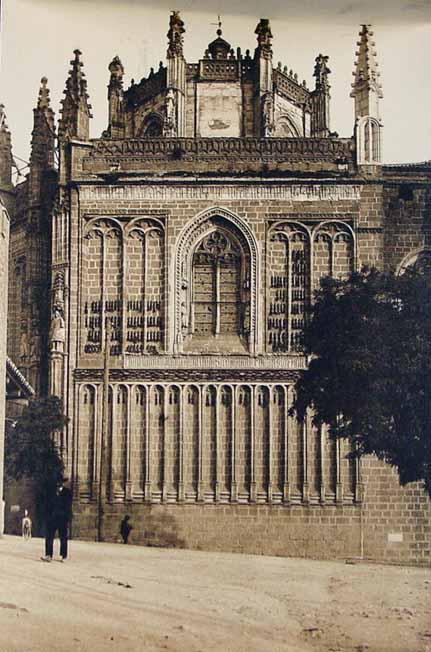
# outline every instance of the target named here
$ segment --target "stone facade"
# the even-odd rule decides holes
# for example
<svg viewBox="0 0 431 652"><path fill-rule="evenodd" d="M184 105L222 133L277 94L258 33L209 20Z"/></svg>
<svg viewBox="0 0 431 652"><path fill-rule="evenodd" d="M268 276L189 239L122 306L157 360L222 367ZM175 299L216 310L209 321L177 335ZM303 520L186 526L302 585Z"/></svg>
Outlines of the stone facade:
<svg viewBox="0 0 431 652"><path fill-rule="evenodd" d="M306 307L322 275L344 276L363 265L400 269L429 254L430 165L384 166L380 164L381 125L377 106L381 95L368 26L362 27L353 91L356 119L354 138L340 138L329 129L328 57L316 57L314 91L298 83L297 76L273 65L270 22L262 19L256 29L258 43L254 56L234 51L222 38L221 29L198 64L186 62L183 55L184 23L175 11L169 25L167 65L124 91L122 63L117 56L109 65L109 126L100 139L89 139L90 108L80 51L72 59L59 125L59 170L53 170L53 120L44 80L36 111L30 179L16 189L16 208L12 225L10 347L23 368L35 369L32 385L63 397L71 422L58 439L75 492L75 536L96 537L101 493L104 505L102 536L115 540L123 513L132 514L136 542L276 554L327 557L358 556L421 564L430 563L429 500L418 486L401 488L392 470L374 460L350 461L347 443L329 441L326 430L313 428L310 417L300 425L288 415L295 379L306 363L301 348ZM29 323L37 327L39 357L33 356L21 333L30 333ZM43 298L37 311L30 300L37 288ZM44 365L49 357L49 388Z"/></svg>

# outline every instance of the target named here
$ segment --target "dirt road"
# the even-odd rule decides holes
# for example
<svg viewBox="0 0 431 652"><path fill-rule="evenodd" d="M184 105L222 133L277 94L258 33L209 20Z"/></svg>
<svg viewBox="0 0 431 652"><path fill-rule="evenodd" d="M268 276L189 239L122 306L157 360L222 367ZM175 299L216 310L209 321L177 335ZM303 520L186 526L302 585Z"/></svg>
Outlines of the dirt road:
<svg viewBox="0 0 431 652"><path fill-rule="evenodd" d="M5 536L0 542L0 652L48 652L52 651L133 652L313 652L431 652L431 570L385 566L311 561L271 557L211 553L80 542L71 542L71 559L66 563L45 563L39 560L44 545L40 538L27 543L16 537Z"/></svg>

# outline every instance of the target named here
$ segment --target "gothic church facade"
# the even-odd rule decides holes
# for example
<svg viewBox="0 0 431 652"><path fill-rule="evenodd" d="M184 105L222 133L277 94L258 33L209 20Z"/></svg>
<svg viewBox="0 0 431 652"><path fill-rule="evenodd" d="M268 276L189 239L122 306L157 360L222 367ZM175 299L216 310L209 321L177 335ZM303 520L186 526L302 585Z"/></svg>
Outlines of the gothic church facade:
<svg viewBox="0 0 431 652"><path fill-rule="evenodd" d="M6 128L2 128L2 185L10 194L11 225L9 354L39 392L62 396L71 424L57 437L72 481L75 501L74 535L93 538L100 527L99 495L104 503L103 536L115 540L122 515L133 515L135 542L276 554L325 557L358 556L426 563L430 555L429 501L417 485L400 488L395 472L373 459L351 461L346 443L330 441L325 428L315 429L310 418L299 424L289 414L297 374L307 363L301 348L305 312L322 275L344 276L363 265L397 269L426 262L430 253L430 163L388 166L381 163L382 124L378 108L382 93L370 26L361 28L351 94L354 101L353 135L342 139L331 128L328 56L315 57L313 90L282 65L274 66L270 23L263 18L256 27L256 51L242 54L223 39L221 28L198 63L187 63L183 51L185 26L178 12L171 13L166 64L126 90L123 86L124 67L117 56L109 63L109 125L100 138L89 138L91 110L80 50L75 51L65 89L57 135L45 78L42 83L34 118L30 172L24 184L10 186L10 141ZM109 391L104 404L104 359L109 363Z"/></svg>

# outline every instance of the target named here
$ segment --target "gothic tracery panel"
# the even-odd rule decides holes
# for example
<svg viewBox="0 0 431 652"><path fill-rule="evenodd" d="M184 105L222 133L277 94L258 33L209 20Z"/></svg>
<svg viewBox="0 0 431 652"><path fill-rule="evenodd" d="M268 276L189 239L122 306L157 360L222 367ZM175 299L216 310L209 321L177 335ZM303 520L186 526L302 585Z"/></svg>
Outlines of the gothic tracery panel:
<svg viewBox="0 0 431 652"><path fill-rule="evenodd" d="M286 352L299 352L302 348L302 333L305 321L306 310L310 299L310 234L304 226L292 223L278 224L271 233L269 240L268 267L267 272L268 297L267 320L267 349L275 353Z"/></svg>
<svg viewBox="0 0 431 652"><path fill-rule="evenodd" d="M101 353L107 317L112 325L110 348L111 355L119 355L124 352L138 354L159 352L164 346L165 268L164 231L161 221L152 218L138 219L124 225L120 221L109 218L99 218L92 221L87 225L83 240L82 277L81 289L83 310L82 325L82 351L87 354Z"/></svg>

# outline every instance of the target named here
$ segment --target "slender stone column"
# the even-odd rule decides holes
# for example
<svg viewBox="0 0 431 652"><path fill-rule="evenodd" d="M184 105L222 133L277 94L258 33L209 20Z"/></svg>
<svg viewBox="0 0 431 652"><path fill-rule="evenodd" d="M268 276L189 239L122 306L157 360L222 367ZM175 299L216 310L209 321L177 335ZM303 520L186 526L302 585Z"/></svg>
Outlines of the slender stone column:
<svg viewBox="0 0 431 652"><path fill-rule="evenodd" d="M343 500L343 493L342 470L342 461L341 442L338 438L336 441L336 503L342 504Z"/></svg>
<svg viewBox="0 0 431 652"><path fill-rule="evenodd" d="M131 465L131 457L132 453L131 446L131 423L132 411L131 407L132 397L132 386L127 385L127 411L126 434L126 471L125 475L126 479L125 488L125 501L132 501L132 488Z"/></svg>
<svg viewBox="0 0 431 652"><path fill-rule="evenodd" d="M215 502L220 502L220 479L221 475L220 464L220 429L219 425L220 419L220 408L219 404L221 399L221 388L218 384L215 387L215 438L216 442L215 453L216 459L215 461L216 467L214 495Z"/></svg>
<svg viewBox="0 0 431 652"><path fill-rule="evenodd" d="M167 484L166 480L167 472L167 438L168 434L167 430L168 408L168 393L169 389L168 386L163 386L163 411L162 415L163 423L163 431L162 472L162 502L166 502L167 498Z"/></svg>
<svg viewBox="0 0 431 652"><path fill-rule="evenodd" d="M287 505L290 503L290 497L291 489L289 473L289 461L290 427L292 419L288 413L290 402L290 386L284 386L284 426L283 461L283 503Z"/></svg>
<svg viewBox="0 0 431 652"><path fill-rule="evenodd" d="M303 454L302 458L303 466L302 500L307 505L309 501L309 471L308 448L310 425L310 421L308 411L305 417L301 424L302 438L302 444Z"/></svg>
<svg viewBox="0 0 431 652"><path fill-rule="evenodd" d="M321 504L325 504L326 500L325 472L325 463L326 465L325 452L326 430L325 425L321 425L319 429L320 435L320 500Z"/></svg>
<svg viewBox="0 0 431 652"><path fill-rule="evenodd" d="M255 435L256 437L255 428L256 402L256 386L252 385L250 389L250 492L249 496L250 502L255 503L257 499L256 491L255 454Z"/></svg>
<svg viewBox="0 0 431 652"><path fill-rule="evenodd" d="M237 457L236 426L236 412L237 390L237 385L232 385L231 419L231 478L232 476L231 485L231 502L238 502L238 485L237 480L238 476L237 467Z"/></svg>
<svg viewBox="0 0 431 652"><path fill-rule="evenodd" d="M100 455L101 447L101 424L100 403L99 390L100 386L93 386L94 394L94 411L93 434L93 464L92 475L91 498L94 502L98 498L99 484Z"/></svg>
<svg viewBox="0 0 431 652"><path fill-rule="evenodd" d="M151 442L150 438L149 417L150 391L151 391L151 385L145 385L145 431L144 435L145 439L145 450L144 473L144 501L150 503L151 501L152 492L151 477L151 469L150 460L151 462L150 449Z"/></svg>
<svg viewBox="0 0 431 652"><path fill-rule="evenodd" d="M276 394L274 389L271 385L267 388L268 404L268 412L267 416L268 420L268 454L267 458L268 468L268 478L267 499L269 503L272 503L273 497L273 454L274 456L273 447L273 438L272 415L272 401Z"/></svg>
<svg viewBox="0 0 431 652"><path fill-rule="evenodd" d="M198 404L198 475L197 498L198 501L204 501L203 490L203 395L205 390L205 386L199 385Z"/></svg>
<svg viewBox="0 0 431 652"><path fill-rule="evenodd" d="M185 398L187 390L185 386L181 386L179 390L180 394L179 399L179 449L178 462L179 466L178 473L178 502L185 502L184 477L185 473L184 462L184 418Z"/></svg>

